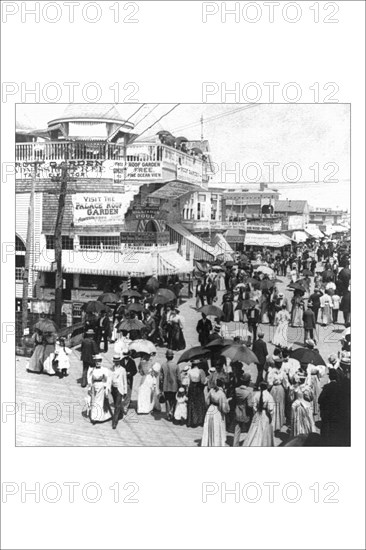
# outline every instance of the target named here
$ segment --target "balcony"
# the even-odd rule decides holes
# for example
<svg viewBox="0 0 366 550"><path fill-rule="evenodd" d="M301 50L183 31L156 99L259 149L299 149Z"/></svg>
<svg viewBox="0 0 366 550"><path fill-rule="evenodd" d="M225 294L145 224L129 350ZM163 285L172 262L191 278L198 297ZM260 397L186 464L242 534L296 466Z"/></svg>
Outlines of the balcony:
<svg viewBox="0 0 366 550"><path fill-rule="evenodd" d="M146 142L132 143L126 147L122 144L99 142L94 142L48 141L50 142L22 143L17 143L15 157L17 178L26 179L32 177L34 163L38 162L38 177L43 178L50 177L50 171L55 172L63 161L67 160L77 173L76 177L96 177L96 171L102 177L109 177L117 172L124 173L124 180L142 179L158 181L163 181L163 169L174 171L171 178L175 178L193 183L200 183L208 181L207 170L207 163L197 155L191 155L165 145Z"/></svg>

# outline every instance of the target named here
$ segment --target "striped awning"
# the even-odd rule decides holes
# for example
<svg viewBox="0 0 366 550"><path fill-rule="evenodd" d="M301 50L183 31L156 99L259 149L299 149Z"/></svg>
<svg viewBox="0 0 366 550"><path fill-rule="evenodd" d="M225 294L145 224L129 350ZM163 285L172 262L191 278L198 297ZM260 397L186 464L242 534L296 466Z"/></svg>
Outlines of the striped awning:
<svg viewBox="0 0 366 550"><path fill-rule="evenodd" d="M156 259L150 253L141 253L133 251L122 253L118 251L90 251L86 250L77 252L70 250L64 250L62 256L62 269L64 273L68 273L89 274L105 276L118 276L122 277L133 276L151 276L156 270ZM51 272L53 269L52 263L54 262L54 251L47 249L47 259L43 255L40 260L34 266L34 270L42 272Z"/></svg>
<svg viewBox="0 0 366 550"><path fill-rule="evenodd" d="M284 234L264 233L246 233L245 237L244 244L248 246L266 246L272 248L279 248L283 247L287 245L291 245L291 239Z"/></svg>

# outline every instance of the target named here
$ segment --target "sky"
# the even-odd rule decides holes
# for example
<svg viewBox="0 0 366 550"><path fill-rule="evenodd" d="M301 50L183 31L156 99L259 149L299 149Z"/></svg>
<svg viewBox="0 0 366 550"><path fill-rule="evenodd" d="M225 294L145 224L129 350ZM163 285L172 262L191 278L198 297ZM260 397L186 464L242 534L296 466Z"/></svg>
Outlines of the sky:
<svg viewBox="0 0 366 550"><path fill-rule="evenodd" d="M140 139L150 137L160 130L168 130L176 136L184 136L189 139L201 139L200 117L203 116L203 137L209 141L212 160L215 164L216 173L212 183L227 183L229 187L257 188L255 181L266 181L281 192L281 198L306 199L312 206L350 209L350 110L347 104L217 104L179 104L169 115L163 116L177 104L147 104L136 113L140 104L120 104L116 106L121 115L135 123L136 132L143 133ZM34 127L47 128L47 122L62 115L66 104L17 104L17 118L27 118ZM273 166L271 175L268 163L279 163ZM236 175L228 175L237 169ZM295 183L289 180L300 179Z"/></svg>

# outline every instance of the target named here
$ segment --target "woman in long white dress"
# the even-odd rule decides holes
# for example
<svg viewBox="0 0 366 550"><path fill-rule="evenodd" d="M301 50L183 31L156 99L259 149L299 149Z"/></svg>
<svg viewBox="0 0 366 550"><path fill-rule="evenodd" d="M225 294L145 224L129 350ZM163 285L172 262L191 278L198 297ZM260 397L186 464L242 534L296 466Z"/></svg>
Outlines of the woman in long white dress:
<svg viewBox="0 0 366 550"><path fill-rule="evenodd" d="M289 323L291 318L286 305L282 305L282 307L280 311L276 313L275 318L276 331L275 332L272 343L276 346L288 348L288 329Z"/></svg>
<svg viewBox="0 0 366 550"><path fill-rule="evenodd" d="M313 415L313 395L310 387L306 384L301 384L294 391L294 401L291 408L291 437L295 437L301 434L308 434L316 431Z"/></svg>
<svg viewBox="0 0 366 550"><path fill-rule="evenodd" d="M223 389L223 382L221 379L217 379L216 386L207 393L205 399L206 405L208 408L205 416L201 446L204 447L215 446L220 447L224 447L226 443L226 426L225 417L230 409L229 404Z"/></svg>
<svg viewBox="0 0 366 550"><path fill-rule="evenodd" d="M275 405L272 396L267 390L267 385L265 382L261 382L259 387L260 391L254 393L253 398L253 407L254 415L246 438L243 445L245 447L274 447L274 436L272 424L272 419L275 409Z"/></svg>
<svg viewBox="0 0 366 550"><path fill-rule="evenodd" d="M111 410L109 405L108 396L111 386L111 379L110 370L102 365L103 356L99 355L94 356L95 367L90 368L88 372L88 391L91 397L90 404L90 419L92 424L106 421L112 418Z"/></svg>
<svg viewBox="0 0 366 550"><path fill-rule="evenodd" d="M140 384L138 389L137 404L137 414L147 414L151 413L154 407L155 399L155 391L157 383L157 378L153 372L153 363L150 355L144 355L138 368L139 373L141 377Z"/></svg>
<svg viewBox="0 0 366 550"><path fill-rule="evenodd" d="M321 323L323 326L327 326L327 325L332 323L333 319L332 312L332 307L333 305L331 296L329 294L325 293L324 295L320 297L321 319Z"/></svg>

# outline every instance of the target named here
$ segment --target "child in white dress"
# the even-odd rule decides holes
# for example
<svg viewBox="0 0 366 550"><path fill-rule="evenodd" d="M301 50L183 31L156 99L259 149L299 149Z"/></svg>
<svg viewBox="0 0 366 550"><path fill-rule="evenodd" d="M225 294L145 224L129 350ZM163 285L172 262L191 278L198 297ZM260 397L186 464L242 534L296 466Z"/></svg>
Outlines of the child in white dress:
<svg viewBox="0 0 366 550"><path fill-rule="evenodd" d="M187 404L188 398L186 395L185 388L181 386L178 390L178 391L176 395L176 405L174 415L175 420L180 421L181 425L182 424L186 421L187 417Z"/></svg>

